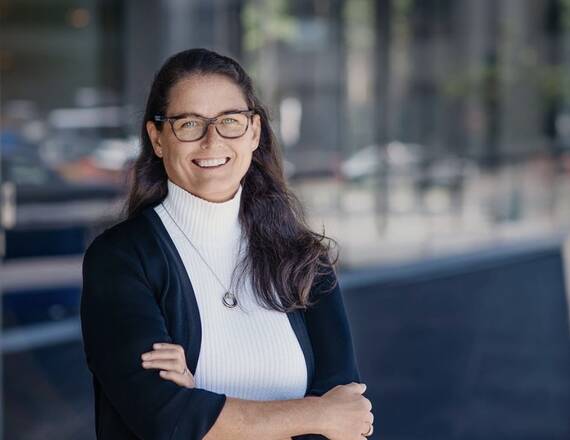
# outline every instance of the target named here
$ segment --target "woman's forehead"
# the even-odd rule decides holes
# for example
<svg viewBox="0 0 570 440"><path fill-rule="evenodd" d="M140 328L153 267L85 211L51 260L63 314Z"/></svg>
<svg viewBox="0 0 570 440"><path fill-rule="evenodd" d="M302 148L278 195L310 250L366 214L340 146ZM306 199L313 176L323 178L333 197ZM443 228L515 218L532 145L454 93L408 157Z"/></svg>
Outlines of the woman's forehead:
<svg viewBox="0 0 570 440"><path fill-rule="evenodd" d="M239 86L235 84L232 80L222 75L207 75L205 76L193 76L181 79L170 89L168 108L168 114L191 113L196 113L207 116L214 116L229 109L247 109L247 103Z"/></svg>

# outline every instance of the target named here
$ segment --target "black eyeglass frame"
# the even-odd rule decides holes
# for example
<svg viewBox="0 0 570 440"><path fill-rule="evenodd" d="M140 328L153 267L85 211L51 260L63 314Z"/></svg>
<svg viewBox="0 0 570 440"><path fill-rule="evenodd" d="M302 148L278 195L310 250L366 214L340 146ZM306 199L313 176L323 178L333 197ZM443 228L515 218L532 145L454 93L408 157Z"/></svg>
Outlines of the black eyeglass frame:
<svg viewBox="0 0 570 440"><path fill-rule="evenodd" d="M174 136L181 142L194 142L203 138L206 134L210 125L213 124L217 132L221 137L229 139L235 139L244 136L248 129L250 120L253 115L257 113L254 109L249 109L245 110L230 110L222 113L215 117L209 118L198 115L197 114L189 113L168 117L161 115L154 115L154 122L169 122ZM205 123L202 135L195 139L191 140L183 140L178 137L174 128L174 122L177 120L189 117L190 116L194 116L205 122ZM226 136L221 134L218 129L217 124L218 119L229 114L244 114L248 116L246 126L244 132L238 136Z"/></svg>

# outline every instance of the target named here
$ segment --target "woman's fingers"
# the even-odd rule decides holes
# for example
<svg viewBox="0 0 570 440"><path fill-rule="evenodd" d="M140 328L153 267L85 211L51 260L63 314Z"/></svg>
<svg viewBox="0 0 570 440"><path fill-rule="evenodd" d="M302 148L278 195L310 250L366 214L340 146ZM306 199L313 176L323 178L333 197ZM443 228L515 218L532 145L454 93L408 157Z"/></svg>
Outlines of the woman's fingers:
<svg viewBox="0 0 570 440"><path fill-rule="evenodd" d="M351 383L344 385L340 385L338 386L348 387L352 389L353 389L360 394L363 394L366 390L367 389L367 385L363 383L355 382L351 382Z"/></svg>
<svg viewBox="0 0 570 440"><path fill-rule="evenodd" d="M184 355L184 348L177 344L163 343L153 343L153 350L142 354L143 360L147 356L152 354L153 356L164 353L177 353L182 356Z"/></svg>
<svg viewBox="0 0 570 440"><path fill-rule="evenodd" d="M159 372L159 373L162 378L170 380L181 386L189 388L194 388L195 386L193 376L189 373L185 375L174 371L169 371L163 370Z"/></svg>
<svg viewBox="0 0 570 440"><path fill-rule="evenodd" d="M167 343L155 343L153 346L154 350L142 354L141 357L143 369L159 369L160 376L166 379L174 382L181 386L189 387L195 387L194 377L187 368L184 350L180 345Z"/></svg>
<svg viewBox="0 0 570 440"><path fill-rule="evenodd" d="M178 344L164 343L154 343L153 346L154 349L174 349L179 350L183 352L183 348L179 345Z"/></svg>
<svg viewBox="0 0 570 440"><path fill-rule="evenodd" d="M141 356L142 360L146 361L150 360L161 359L173 359L182 358L183 355L177 350L173 349L161 349L159 350L155 350L145 353Z"/></svg>
<svg viewBox="0 0 570 440"><path fill-rule="evenodd" d="M177 371L181 373L184 371L185 366L177 359L156 359L151 361L143 361L142 365L144 369L145 368L163 369L173 371Z"/></svg>
<svg viewBox="0 0 570 440"><path fill-rule="evenodd" d="M183 348L177 344L159 343L153 344L154 350L144 353L141 356L142 361L154 361L160 359L177 359L185 365L186 365L185 354Z"/></svg>

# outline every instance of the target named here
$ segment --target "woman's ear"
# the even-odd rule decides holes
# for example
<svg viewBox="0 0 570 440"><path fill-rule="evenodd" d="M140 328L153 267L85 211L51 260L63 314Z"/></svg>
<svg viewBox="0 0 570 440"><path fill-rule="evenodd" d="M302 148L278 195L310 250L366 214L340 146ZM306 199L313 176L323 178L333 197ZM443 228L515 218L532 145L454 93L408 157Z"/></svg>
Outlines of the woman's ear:
<svg viewBox="0 0 570 440"><path fill-rule="evenodd" d="M160 144L160 133L153 121L147 121L146 126L147 133L149 137L153 147L155 154L162 159L163 155L162 147Z"/></svg>
<svg viewBox="0 0 570 440"><path fill-rule="evenodd" d="M252 127L252 151L258 148L259 146L261 134L261 120L260 115L256 114L253 116Z"/></svg>

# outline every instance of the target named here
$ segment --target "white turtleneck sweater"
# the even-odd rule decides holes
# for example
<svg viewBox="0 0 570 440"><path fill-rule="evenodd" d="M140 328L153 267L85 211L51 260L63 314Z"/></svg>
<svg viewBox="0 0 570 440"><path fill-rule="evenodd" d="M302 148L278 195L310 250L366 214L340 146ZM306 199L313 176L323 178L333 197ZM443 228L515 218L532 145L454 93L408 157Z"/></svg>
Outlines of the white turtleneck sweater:
<svg viewBox="0 0 570 440"><path fill-rule="evenodd" d="M241 242L241 253L245 252L246 246L238 216L242 190L241 185L232 199L222 203L211 202L196 196L168 179L168 194L163 202L168 212L160 204L153 208L160 217L180 254L194 289L201 319L202 337L199 358L194 376L197 387L237 398L252 400L283 400L303 397L306 389L307 375L304 355L286 314L281 312L267 310L256 304L249 276L237 290L230 284L232 272L238 261ZM222 283L236 294L239 305L231 310L221 302L225 290L189 242L188 237L215 273ZM187 238L171 219L169 213L186 234Z"/></svg>

